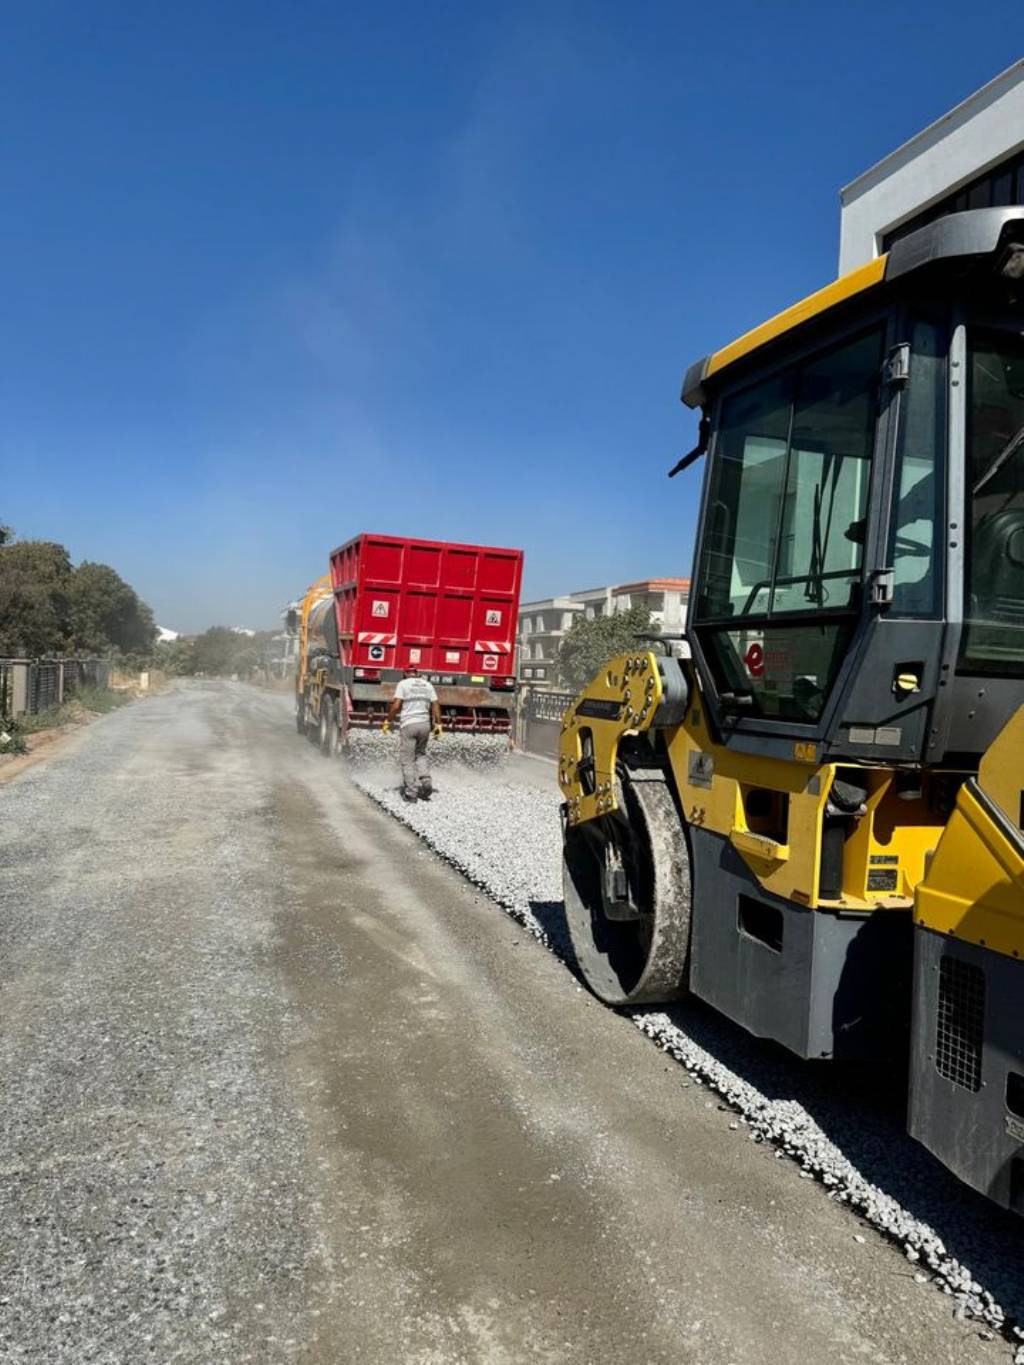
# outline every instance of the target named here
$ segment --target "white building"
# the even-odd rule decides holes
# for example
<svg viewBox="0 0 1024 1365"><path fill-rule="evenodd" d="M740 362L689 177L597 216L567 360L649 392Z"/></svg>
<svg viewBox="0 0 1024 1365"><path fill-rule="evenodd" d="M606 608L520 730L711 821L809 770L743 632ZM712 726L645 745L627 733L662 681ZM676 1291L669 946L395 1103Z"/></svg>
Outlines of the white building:
<svg viewBox="0 0 1024 1365"><path fill-rule="evenodd" d="M1011 67L841 189L840 275L876 258L903 235L947 213L979 208L1024 204L1024 59Z"/></svg>
<svg viewBox="0 0 1024 1365"><path fill-rule="evenodd" d="M558 654L561 641L576 619L607 615L638 605L646 606L659 630L665 634L681 634L685 627L690 580L679 578L659 578L574 592L565 595L523 603L520 607L518 642L519 680L551 688L558 684Z"/></svg>

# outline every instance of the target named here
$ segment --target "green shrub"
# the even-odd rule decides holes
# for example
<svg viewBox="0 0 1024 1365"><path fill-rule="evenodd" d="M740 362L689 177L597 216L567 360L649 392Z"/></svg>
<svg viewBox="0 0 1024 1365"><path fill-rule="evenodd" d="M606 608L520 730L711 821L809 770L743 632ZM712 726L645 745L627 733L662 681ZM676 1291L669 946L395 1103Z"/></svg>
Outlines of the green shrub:
<svg viewBox="0 0 1024 1365"><path fill-rule="evenodd" d="M34 714L26 714L18 719L23 733L27 734L58 727L81 717L83 713L105 714L122 706L132 699L129 693L92 687L83 687L70 696L62 705Z"/></svg>
<svg viewBox="0 0 1024 1365"><path fill-rule="evenodd" d="M23 754L27 752L27 746L21 721L12 717L0 717L0 754Z"/></svg>
<svg viewBox="0 0 1024 1365"><path fill-rule="evenodd" d="M76 692L71 700L79 704L84 709L101 715L125 705L131 698L129 694L120 691L93 687L83 687Z"/></svg>

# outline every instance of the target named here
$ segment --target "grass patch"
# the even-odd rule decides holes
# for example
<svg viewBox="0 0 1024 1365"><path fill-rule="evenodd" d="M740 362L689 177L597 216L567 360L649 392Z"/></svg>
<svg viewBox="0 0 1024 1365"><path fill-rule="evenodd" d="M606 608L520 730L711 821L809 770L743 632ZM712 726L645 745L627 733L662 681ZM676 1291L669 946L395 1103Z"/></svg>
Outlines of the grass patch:
<svg viewBox="0 0 1024 1365"><path fill-rule="evenodd" d="M87 687L81 689L60 706L32 715L27 714L19 717L18 723L22 734L29 734L58 727L84 718L90 715L103 714L117 709L132 700L131 694L111 690Z"/></svg>
<svg viewBox="0 0 1024 1365"><path fill-rule="evenodd" d="M74 696L71 701L79 704L82 709L98 714L104 714L110 711L115 710L133 700L132 693L124 691L91 687L82 687Z"/></svg>

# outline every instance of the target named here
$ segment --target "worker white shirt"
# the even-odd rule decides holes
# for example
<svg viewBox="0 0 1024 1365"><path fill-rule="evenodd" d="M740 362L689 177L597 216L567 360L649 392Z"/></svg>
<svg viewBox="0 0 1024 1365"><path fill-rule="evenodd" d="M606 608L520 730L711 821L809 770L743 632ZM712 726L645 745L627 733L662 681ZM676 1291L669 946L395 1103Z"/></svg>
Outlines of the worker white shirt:
<svg viewBox="0 0 1024 1365"><path fill-rule="evenodd" d="M408 677L398 683L394 694L402 703L400 718L400 729L412 724L424 722L429 724L431 704L437 701L437 694L432 684L422 677Z"/></svg>

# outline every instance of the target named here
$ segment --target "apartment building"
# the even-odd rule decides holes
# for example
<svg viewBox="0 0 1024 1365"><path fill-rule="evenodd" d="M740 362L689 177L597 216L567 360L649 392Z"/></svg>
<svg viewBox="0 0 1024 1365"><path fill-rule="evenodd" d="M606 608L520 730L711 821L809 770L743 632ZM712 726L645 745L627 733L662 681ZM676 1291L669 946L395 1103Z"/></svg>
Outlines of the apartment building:
<svg viewBox="0 0 1024 1365"><path fill-rule="evenodd" d="M576 619L608 615L639 605L646 606L659 630L666 634L680 634L685 627L690 580L682 578L656 578L573 592L564 595L522 603L520 607L518 645L518 672L520 681L543 687L558 687L558 652L562 640Z"/></svg>

